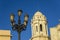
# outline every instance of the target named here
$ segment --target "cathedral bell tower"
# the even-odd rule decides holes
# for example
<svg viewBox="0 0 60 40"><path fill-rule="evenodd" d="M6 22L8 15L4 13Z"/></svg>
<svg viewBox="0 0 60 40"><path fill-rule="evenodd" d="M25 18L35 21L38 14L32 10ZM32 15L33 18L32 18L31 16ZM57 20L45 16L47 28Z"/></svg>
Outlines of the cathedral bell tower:
<svg viewBox="0 0 60 40"><path fill-rule="evenodd" d="M38 10L34 15L31 21L31 26L32 36L31 40L48 40L48 30L46 17L40 12Z"/></svg>

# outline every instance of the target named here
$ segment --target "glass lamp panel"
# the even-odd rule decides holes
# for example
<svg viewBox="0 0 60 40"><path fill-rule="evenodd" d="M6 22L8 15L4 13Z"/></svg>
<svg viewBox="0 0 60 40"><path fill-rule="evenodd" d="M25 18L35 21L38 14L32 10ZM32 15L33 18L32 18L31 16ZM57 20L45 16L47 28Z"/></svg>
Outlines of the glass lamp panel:
<svg viewBox="0 0 60 40"><path fill-rule="evenodd" d="M21 15L23 11L22 10L18 10L18 16L22 16Z"/></svg>
<svg viewBox="0 0 60 40"><path fill-rule="evenodd" d="M26 22L24 20L24 25L26 25Z"/></svg>
<svg viewBox="0 0 60 40"><path fill-rule="evenodd" d="M10 19L12 22L14 20L14 16L15 15L11 14Z"/></svg>
<svg viewBox="0 0 60 40"><path fill-rule="evenodd" d="M25 21L28 21L28 17L26 15L25 17Z"/></svg>
<svg viewBox="0 0 60 40"><path fill-rule="evenodd" d="M19 16L23 13L19 11L18 13L18 17Z"/></svg>

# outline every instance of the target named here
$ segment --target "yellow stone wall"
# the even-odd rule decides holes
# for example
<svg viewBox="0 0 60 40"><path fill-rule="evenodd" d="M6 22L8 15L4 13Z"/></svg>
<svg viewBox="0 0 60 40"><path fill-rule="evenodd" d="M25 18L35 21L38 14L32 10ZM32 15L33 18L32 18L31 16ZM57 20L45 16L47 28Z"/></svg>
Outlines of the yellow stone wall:
<svg viewBox="0 0 60 40"><path fill-rule="evenodd" d="M51 40L58 40L57 37L57 29L55 28L50 28L50 30Z"/></svg>
<svg viewBox="0 0 60 40"><path fill-rule="evenodd" d="M50 30L51 40L60 40L60 24L59 24L55 27L50 28Z"/></svg>
<svg viewBox="0 0 60 40"><path fill-rule="evenodd" d="M11 37L10 30L0 30L0 40L10 40Z"/></svg>

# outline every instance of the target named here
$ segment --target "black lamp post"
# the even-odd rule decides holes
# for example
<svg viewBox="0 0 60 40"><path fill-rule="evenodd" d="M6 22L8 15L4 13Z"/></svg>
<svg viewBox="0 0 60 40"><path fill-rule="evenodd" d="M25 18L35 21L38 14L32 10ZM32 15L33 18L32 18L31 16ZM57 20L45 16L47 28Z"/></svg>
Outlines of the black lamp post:
<svg viewBox="0 0 60 40"><path fill-rule="evenodd" d="M22 10L18 10L18 24L15 23L14 17L15 17L13 13L10 15L11 25L12 25L12 29L17 31L18 33L18 40L20 40L20 35L21 31L25 30L27 25L29 16L26 14L25 13L24 19L24 23L22 25L21 22L20 17L23 11Z"/></svg>

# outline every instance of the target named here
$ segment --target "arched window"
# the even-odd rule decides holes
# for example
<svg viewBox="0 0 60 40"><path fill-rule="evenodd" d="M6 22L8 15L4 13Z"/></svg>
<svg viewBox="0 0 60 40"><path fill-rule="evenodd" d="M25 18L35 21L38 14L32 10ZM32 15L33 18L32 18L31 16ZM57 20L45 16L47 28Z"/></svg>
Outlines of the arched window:
<svg viewBox="0 0 60 40"><path fill-rule="evenodd" d="M36 25L36 30L38 33L38 29Z"/></svg>
<svg viewBox="0 0 60 40"><path fill-rule="evenodd" d="M42 24L40 24L40 31L42 31Z"/></svg>
<svg viewBox="0 0 60 40"><path fill-rule="evenodd" d="M45 23L46 34L47 34L47 28Z"/></svg>

